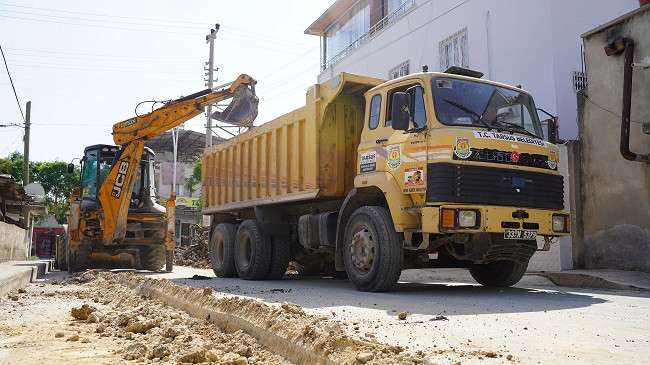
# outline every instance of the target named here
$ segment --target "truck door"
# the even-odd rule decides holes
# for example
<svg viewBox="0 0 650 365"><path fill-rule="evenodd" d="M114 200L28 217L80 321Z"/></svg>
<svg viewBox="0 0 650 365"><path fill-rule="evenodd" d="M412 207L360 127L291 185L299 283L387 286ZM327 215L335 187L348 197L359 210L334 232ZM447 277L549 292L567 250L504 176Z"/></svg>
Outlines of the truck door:
<svg viewBox="0 0 650 365"><path fill-rule="evenodd" d="M428 127L427 116L432 114L426 110L426 90L420 80L406 80L393 86L387 91L379 91L368 96L369 100L366 112L366 125L364 129L359 147L359 176L376 172L387 172L393 175L403 192L410 194L423 193L426 189L425 181L426 177L427 149L426 134ZM410 108L411 120L410 131L393 130L390 116L391 110L392 95L398 91L410 93L411 103Z"/></svg>

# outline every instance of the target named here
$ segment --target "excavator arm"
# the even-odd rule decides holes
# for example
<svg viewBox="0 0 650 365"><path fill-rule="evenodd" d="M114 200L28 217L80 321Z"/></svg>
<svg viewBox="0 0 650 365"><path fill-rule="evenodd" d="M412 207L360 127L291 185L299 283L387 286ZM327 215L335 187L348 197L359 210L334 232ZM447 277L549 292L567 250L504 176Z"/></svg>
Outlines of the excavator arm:
<svg viewBox="0 0 650 365"><path fill-rule="evenodd" d="M247 75L242 74L234 81L216 90L209 89L169 102L162 107L146 114L117 123L113 127L113 137L115 144L120 145L121 149L107 176L100 186L98 197L101 208L100 223L105 244L119 243L125 238L128 213L136 172L140 162L146 140L159 135L173 128L202 113L205 106L229 99L233 99L226 110L229 117L235 114L239 115L240 123L250 125L257 114L257 100L254 89L256 81ZM245 109L248 113L236 113Z"/></svg>

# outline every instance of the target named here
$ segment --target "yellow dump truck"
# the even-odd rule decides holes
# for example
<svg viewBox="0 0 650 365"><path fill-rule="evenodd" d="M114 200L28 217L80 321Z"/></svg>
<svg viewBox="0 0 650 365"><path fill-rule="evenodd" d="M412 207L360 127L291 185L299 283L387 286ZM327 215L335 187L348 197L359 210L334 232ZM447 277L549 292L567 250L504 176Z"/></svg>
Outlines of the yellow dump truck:
<svg viewBox="0 0 650 365"><path fill-rule="evenodd" d="M545 140L532 95L519 88L481 79L475 71L455 68L444 73L419 73L388 81L345 73L307 90L306 105L205 151L202 160L203 213L211 216L210 254L214 271L218 276L257 280L282 278L291 259L306 273L347 276L362 291L390 291L405 268L467 268L479 283L490 286L510 286L520 281L535 250L548 248L555 238L569 234L569 215L564 209L563 177L559 172L559 152L557 146Z"/></svg>

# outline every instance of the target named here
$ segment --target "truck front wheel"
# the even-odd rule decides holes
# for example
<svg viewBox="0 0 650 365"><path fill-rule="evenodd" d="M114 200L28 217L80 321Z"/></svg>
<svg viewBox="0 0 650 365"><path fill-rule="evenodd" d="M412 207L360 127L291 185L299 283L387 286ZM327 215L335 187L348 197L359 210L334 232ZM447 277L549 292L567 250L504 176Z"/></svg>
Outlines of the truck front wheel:
<svg viewBox="0 0 650 365"><path fill-rule="evenodd" d="M247 280L261 280L266 278L269 272L271 266L272 250L272 245L271 238L263 234L255 220L245 220L239 227L237 231L235 243L235 267L240 278Z"/></svg>
<svg viewBox="0 0 650 365"><path fill-rule="evenodd" d="M398 280L401 273L402 259L402 244L399 235L394 229L393 223L389 212L386 208L374 206L366 206L358 209L352 214L346 227L343 251L343 259L348 276L355 286L361 291L380 292L390 290Z"/></svg>
<svg viewBox="0 0 650 365"><path fill-rule="evenodd" d="M506 260L497 261L486 264L475 264L470 268L470 272L473 278L479 283L484 286L493 287L509 287L519 282L525 273L528 265L527 263L522 263Z"/></svg>
<svg viewBox="0 0 650 365"><path fill-rule="evenodd" d="M234 224L226 223L220 223L215 228L209 243L209 252L213 270L216 276L221 277L233 277L237 275L237 272L235 266L235 254L234 256L235 245L236 227Z"/></svg>

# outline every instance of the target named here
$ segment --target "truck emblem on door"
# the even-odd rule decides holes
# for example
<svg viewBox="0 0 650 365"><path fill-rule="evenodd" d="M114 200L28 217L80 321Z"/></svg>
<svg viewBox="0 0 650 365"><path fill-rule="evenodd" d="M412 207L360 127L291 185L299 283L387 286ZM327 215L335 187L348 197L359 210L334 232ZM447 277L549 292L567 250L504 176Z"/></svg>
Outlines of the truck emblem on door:
<svg viewBox="0 0 650 365"><path fill-rule="evenodd" d="M121 161L119 167L119 168L115 182L112 188L111 195L116 198L120 197L123 185L124 185L126 174L128 170L129 164L127 161Z"/></svg>
<svg viewBox="0 0 650 365"><path fill-rule="evenodd" d="M469 139L465 137L457 137L456 140L456 144L453 151L456 156L461 159L466 159L470 157L472 153L472 152Z"/></svg>
<svg viewBox="0 0 650 365"><path fill-rule="evenodd" d="M387 149L387 159L386 157L387 164L389 168L394 170L398 168L401 164L401 152L400 145L392 145L394 146L389 146Z"/></svg>

